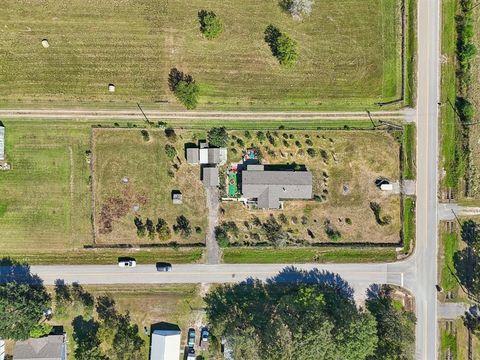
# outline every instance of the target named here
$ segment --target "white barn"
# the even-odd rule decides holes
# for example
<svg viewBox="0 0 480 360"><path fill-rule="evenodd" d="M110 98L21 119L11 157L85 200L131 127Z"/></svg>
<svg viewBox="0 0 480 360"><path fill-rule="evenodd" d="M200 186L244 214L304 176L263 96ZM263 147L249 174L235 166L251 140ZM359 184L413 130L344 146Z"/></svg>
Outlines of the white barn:
<svg viewBox="0 0 480 360"><path fill-rule="evenodd" d="M150 360L179 360L180 356L181 330L154 330L151 337L151 343Z"/></svg>

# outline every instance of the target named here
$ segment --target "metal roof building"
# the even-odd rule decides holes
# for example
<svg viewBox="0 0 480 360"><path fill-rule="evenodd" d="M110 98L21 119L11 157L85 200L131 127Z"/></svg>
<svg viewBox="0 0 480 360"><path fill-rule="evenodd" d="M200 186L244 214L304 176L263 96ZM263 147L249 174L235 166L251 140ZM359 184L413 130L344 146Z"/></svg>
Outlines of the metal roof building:
<svg viewBox="0 0 480 360"><path fill-rule="evenodd" d="M150 360L179 360L180 356L180 352L181 330L154 330L151 337L151 345Z"/></svg>
<svg viewBox="0 0 480 360"><path fill-rule="evenodd" d="M264 209L275 208L279 208L281 204L279 200L286 199L312 199L312 173L308 171L274 170L265 170L262 165L249 165L242 173L242 195L247 198L256 199L258 207Z"/></svg>
<svg viewBox="0 0 480 360"><path fill-rule="evenodd" d="M214 187L219 186L219 173L218 168L214 167L204 167L203 169L202 180L205 187Z"/></svg>
<svg viewBox="0 0 480 360"><path fill-rule="evenodd" d="M13 356L13 360L66 360L67 353L66 348L65 335L49 335L49 336L38 338L33 338L23 341L17 341L15 344Z"/></svg>
<svg viewBox="0 0 480 360"><path fill-rule="evenodd" d="M5 159L5 151L4 149L5 145L5 130L4 126L0 123L0 161L4 161Z"/></svg>
<svg viewBox="0 0 480 360"><path fill-rule="evenodd" d="M186 157L187 163L192 164L225 164L227 160L227 148L211 148L203 146L204 147L196 148L186 148Z"/></svg>

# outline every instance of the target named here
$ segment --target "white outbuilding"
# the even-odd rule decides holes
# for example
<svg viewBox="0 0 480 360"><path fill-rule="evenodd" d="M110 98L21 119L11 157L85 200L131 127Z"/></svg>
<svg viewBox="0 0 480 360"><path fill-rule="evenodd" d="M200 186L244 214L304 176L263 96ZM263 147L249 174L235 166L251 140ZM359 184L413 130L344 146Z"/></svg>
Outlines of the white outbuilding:
<svg viewBox="0 0 480 360"><path fill-rule="evenodd" d="M151 337L151 345L150 360L179 360L180 356L181 330L154 330Z"/></svg>

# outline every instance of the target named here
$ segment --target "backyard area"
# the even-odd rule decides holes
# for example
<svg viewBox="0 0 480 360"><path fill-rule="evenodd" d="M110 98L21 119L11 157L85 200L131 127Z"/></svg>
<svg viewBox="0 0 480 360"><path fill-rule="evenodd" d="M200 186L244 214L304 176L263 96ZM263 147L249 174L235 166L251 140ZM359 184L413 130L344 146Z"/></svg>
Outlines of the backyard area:
<svg viewBox="0 0 480 360"><path fill-rule="evenodd" d="M205 191L200 179L200 167L187 164L184 155L184 143L193 143L198 140L196 133L175 133L167 138L163 130L155 129L142 130L138 129L102 129L98 128L93 130L93 151L94 172L93 176L95 203L95 243L100 244L154 244L174 242L180 244L204 244L207 225L206 198ZM174 204L172 201L172 193L182 193L182 204Z"/></svg>
<svg viewBox="0 0 480 360"><path fill-rule="evenodd" d="M63 107L74 104L86 107L110 107L133 106L137 101L150 108L175 109L182 108L169 90L168 74L174 67L193 76L200 87L199 109L219 109L358 110L379 108L377 104L401 98L400 0L347 0L343 1L329 0L316 2L310 16L298 22L282 10L276 1L196 0L171 2L167 1L126 0L121 2L115 0L69 1L67 7L63 1L49 0L43 1L25 0L20 7L17 0L4 0L0 20L3 25L0 41L2 52L0 60L0 104L4 107ZM278 27L296 41L298 48L298 61L291 69L279 65L264 39L264 31L270 25ZM199 32L198 12L204 9L214 11L224 22L224 31L217 39L208 40ZM115 92L110 94L107 88L110 83L115 85ZM48 48L41 47L43 38L48 41Z"/></svg>
<svg viewBox="0 0 480 360"><path fill-rule="evenodd" d="M247 207L236 201L223 201L220 206L220 221L228 230L231 246L245 245L249 246L314 245L320 243L389 243L394 244L400 242L400 195L387 191L381 191L376 184L376 180L386 178L393 182L399 180L399 144L390 133L380 131L279 131L231 131L229 143L229 162L240 161L246 146L258 149L258 156L263 164L280 165L303 168L312 172L313 199L285 201L283 209L264 210ZM230 196L236 184L230 177L224 194ZM239 184L237 196L241 196Z"/></svg>

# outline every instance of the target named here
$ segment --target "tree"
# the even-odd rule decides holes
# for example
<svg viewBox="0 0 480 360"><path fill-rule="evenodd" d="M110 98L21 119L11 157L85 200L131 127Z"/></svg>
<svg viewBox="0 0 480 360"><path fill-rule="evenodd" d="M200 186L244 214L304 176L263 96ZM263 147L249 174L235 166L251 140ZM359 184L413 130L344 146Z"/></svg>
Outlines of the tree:
<svg viewBox="0 0 480 360"><path fill-rule="evenodd" d="M29 338L31 331L37 328L39 322L43 316L45 310L51 307L51 299L39 277L30 273L30 269L27 264L17 262L9 258L3 258L0 262L2 268L2 281L0 284L0 333L3 339L22 340Z"/></svg>
<svg viewBox="0 0 480 360"><path fill-rule="evenodd" d="M165 152L167 156L170 160L174 160L177 155L177 152L175 147L169 144L166 144L165 147Z"/></svg>
<svg viewBox="0 0 480 360"><path fill-rule="evenodd" d="M206 38L210 40L215 38L220 35L223 30L223 23L221 19L212 11L201 10L198 14L200 25L200 30Z"/></svg>
<svg viewBox="0 0 480 360"><path fill-rule="evenodd" d="M130 324L130 315L127 313L118 317L117 331L113 339L112 347L117 360L134 360L143 358L143 355L140 351L145 341L138 335L138 326L135 324Z"/></svg>
<svg viewBox="0 0 480 360"><path fill-rule="evenodd" d="M310 272L300 271L294 268L287 268L274 278L266 281L252 280L237 284L223 285L210 291L205 298L207 315L211 325L212 334L217 338L225 338L235 357L247 360L252 359L275 359L282 353L282 358L303 360L318 359L349 359L362 360L373 354L378 340L376 333L375 320L372 315L357 308L353 299L353 290L337 275L316 270ZM302 284L308 280L309 284Z"/></svg>
<svg viewBox="0 0 480 360"><path fill-rule="evenodd" d="M135 216L134 223L137 229L137 236L140 237L144 237L146 234L146 228L141 218Z"/></svg>
<svg viewBox="0 0 480 360"><path fill-rule="evenodd" d="M218 244L221 248L225 248L229 246L229 239L227 230L225 226L220 225L215 227L215 237Z"/></svg>
<svg viewBox="0 0 480 360"><path fill-rule="evenodd" d="M175 89L174 93L178 100L188 109L192 109L196 108L198 103L199 89L198 85L194 81L188 82L182 79L177 85Z"/></svg>
<svg viewBox="0 0 480 360"><path fill-rule="evenodd" d="M191 235L192 231L190 223L188 219L183 215L180 216L176 218L176 223L174 226L174 231L176 232L180 232L183 238L187 238Z"/></svg>
<svg viewBox="0 0 480 360"><path fill-rule="evenodd" d="M271 50L273 55L277 58L280 64L288 67L293 65L296 61L298 57L297 48L296 42L287 35L283 33L277 28L270 24L265 31L265 40L269 46Z"/></svg>
<svg viewBox="0 0 480 360"><path fill-rule="evenodd" d="M72 289L71 293L74 300L81 303L87 311L89 311L93 310L94 300L93 296L82 287L79 283L75 282L73 283L72 284Z"/></svg>
<svg viewBox="0 0 480 360"><path fill-rule="evenodd" d="M208 131L207 137L210 144L217 147L224 147L228 144L229 136L227 132L225 127L214 127Z"/></svg>
<svg viewBox="0 0 480 360"><path fill-rule="evenodd" d="M377 326L378 344L374 354L368 357L369 360L399 360L414 359L415 329L415 315L411 312L404 309L394 306L394 301L391 296L391 287L384 285L375 297L368 299L366 303L367 308L376 319Z"/></svg>
<svg viewBox="0 0 480 360"><path fill-rule="evenodd" d="M78 316L72 321L73 331L73 335L76 345L74 352L76 360L108 360L107 357L102 354L100 348L100 341L98 337L99 323L93 319L85 320L82 316Z"/></svg>
<svg viewBox="0 0 480 360"><path fill-rule="evenodd" d="M110 297L105 295L97 298L96 305L96 311L100 320L104 322L107 326L112 327L117 324L119 315L117 311L115 301Z"/></svg>
<svg viewBox="0 0 480 360"><path fill-rule="evenodd" d="M160 218L159 217L156 226L156 231L160 240L163 241L169 240L171 236L171 232L169 227L167 223L164 219Z"/></svg>
<svg viewBox="0 0 480 360"><path fill-rule="evenodd" d="M299 20L302 16L306 16L310 15L314 1L312 0L280 0L280 6L286 11L295 18Z"/></svg>
<svg viewBox="0 0 480 360"><path fill-rule="evenodd" d="M153 240L155 236L156 230L155 226L152 220L148 218L147 219L145 225L146 229L148 233L149 238Z"/></svg>

